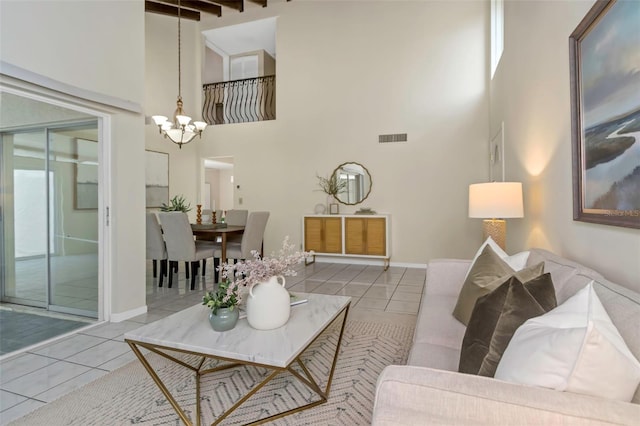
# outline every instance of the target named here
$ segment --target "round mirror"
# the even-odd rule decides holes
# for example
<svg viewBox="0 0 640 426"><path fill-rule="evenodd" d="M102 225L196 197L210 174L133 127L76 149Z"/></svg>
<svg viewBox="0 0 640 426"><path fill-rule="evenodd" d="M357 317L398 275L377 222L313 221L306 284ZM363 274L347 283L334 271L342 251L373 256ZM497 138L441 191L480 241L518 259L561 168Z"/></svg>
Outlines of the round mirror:
<svg viewBox="0 0 640 426"><path fill-rule="evenodd" d="M355 205L364 201L368 196L371 190L372 182L371 177L367 169L361 164L353 162L348 162L342 164L335 169L333 173L341 189L334 197L341 203L348 205Z"/></svg>

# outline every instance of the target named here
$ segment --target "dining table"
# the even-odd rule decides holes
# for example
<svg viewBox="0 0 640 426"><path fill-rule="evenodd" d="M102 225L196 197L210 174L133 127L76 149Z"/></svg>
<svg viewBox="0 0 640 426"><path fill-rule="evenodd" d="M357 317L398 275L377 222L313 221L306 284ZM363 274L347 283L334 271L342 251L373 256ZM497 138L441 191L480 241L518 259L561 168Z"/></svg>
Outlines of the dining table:
<svg viewBox="0 0 640 426"><path fill-rule="evenodd" d="M243 235L246 226L233 226L229 225L225 226L219 226L222 224L191 224L192 231L197 240L217 241L217 237L221 237L221 261L226 263L227 240L229 235Z"/></svg>

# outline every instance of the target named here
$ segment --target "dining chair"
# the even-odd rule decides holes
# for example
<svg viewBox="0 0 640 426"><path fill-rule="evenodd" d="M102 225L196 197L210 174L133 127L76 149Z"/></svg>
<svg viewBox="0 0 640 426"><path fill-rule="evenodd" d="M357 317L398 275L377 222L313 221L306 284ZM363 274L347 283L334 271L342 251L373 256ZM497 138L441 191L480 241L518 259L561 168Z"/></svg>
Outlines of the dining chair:
<svg viewBox="0 0 640 426"><path fill-rule="evenodd" d="M158 282L159 287L163 287L163 277L167 275L167 252L165 242L163 238L161 227L159 223L156 214L152 212L146 212L146 259L153 261L153 279L157 278L157 261L160 260L160 276Z"/></svg>
<svg viewBox="0 0 640 426"><path fill-rule="evenodd" d="M210 257L214 257L215 251L217 246L208 242L195 241L191 227L186 213L180 212L163 212L158 214L163 231L167 250L167 257L169 261L169 270L173 271L172 265L176 265L178 262L182 261L190 263L191 273L191 289L195 289L195 281L199 266L199 261ZM172 286L173 273L169 273L169 287Z"/></svg>
<svg viewBox="0 0 640 426"><path fill-rule="evenodd" d="M211 223L211 219L212 211L211 209L204 209L201 211L201 215L202 223Z"/></svg>
<svg viewBox="0 0 640 426"><path fill-rule="evenodd" d="M225 220L228 226L246 226L248 217L248 210L233 209L226 212L226 216ZM241 243L242 239L242 234L232 234L227 237L227 242Z"/></svg>
<svg viewBox="0 0 640 426"><path fill-rule="evenodd" d="M225 222L226 220L227 225L232 226L246 226L248 217L248 210L233 209L226 212Z"/></svg>
<svg viewBox="0 0 640 426"><path fill-rule="evenodd" d="M256 250L262 252L262 245L267 222L270 214L271 213L263 211L261 212L251 212L248 216L244 232L240 243L234 242L227 242L226 254L228 259L246 260L252 257L251 251ZM214 258L220 258L222 254L220 249L216 249ZM223 263L227 259L222 259Z"/></svg>

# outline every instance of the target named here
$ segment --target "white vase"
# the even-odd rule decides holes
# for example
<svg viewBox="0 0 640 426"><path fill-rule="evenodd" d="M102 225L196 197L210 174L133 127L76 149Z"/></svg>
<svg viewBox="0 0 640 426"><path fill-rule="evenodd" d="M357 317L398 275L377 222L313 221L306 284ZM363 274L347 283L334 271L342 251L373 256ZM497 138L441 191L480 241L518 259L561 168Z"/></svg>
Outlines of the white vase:
<svg viewBox="0 0 640 426"><path fill-rule="evenodd" d="M269 330L281 327L288 321L290 314L290 297L288 292L285 288L285 278L282 276L273 276L266 282L258 283L251 288L246 303L247 320L252 328L260 330ZM277 280L281 278L282 284Z"/></svg>

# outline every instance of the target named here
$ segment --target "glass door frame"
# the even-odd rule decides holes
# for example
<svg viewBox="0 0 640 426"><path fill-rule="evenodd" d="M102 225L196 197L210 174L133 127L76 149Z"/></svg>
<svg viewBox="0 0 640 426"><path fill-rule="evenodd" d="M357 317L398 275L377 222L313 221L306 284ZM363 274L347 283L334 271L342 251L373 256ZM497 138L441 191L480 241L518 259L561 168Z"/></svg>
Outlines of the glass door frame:
<svg viewBox="0 0 640 426"><path fill-rule="evenodd" d="M45 210L46 221L45 268L44 280L45 298L43 302L37 300L11 296L6 295L6 284L4 275L0 273L0 294L2 301L46 309L50 311L90 317L99 317L100 293L98 297L98 310L94 312L86 310L57 305L53 301L51 289L52 284L51 255L55 249L51 244L51 236L54 231L51 227L51 219L56 213L52 209L51 176L52 169L51 165L52 157L51 134L61 130L74 130L91 127L99 134L99 122L97 118L61 122L37 126L28 126L0 131L0 137L4 138L8 135L41 131L44 139L43 150L45 185L46 189ZM0 233L0 237L3 245L0 249L0 253L4 253L4 227L8 225L4 222ZM0 153L0 164L3 160L3 156L7 153L3 149ZM98 241L98 257L100 260L100 241ZM0 261L4 265L4 255ZM2 208L6 210L6 205L2 204ZM100 171L100 162L98 158L98 166Z"/></svg>
<svg viewBox="0 0 640 426"><path fill-rule="evenodd" d="M111 246L109 224L109 206L111 202L111 187L110 182L111 160L111 128L112 114L102 105L89 101L71 96L64 98L59 98L57 94L49 92L44 88L23 82L18 85L4 85L0 80L0 91L12 94L51 105L57 106L91 115L91 119L81 121L85 123L97 121L99 146L98 154L99 158L98 226L98 239L99 243L98 254L98 321L109 320L111 313ZM6 133L19 130L19 128L4 128L1 132ZM0 244L4 244L4 238L0 238ZM60 125L64 128L69 122ZM4 220L3 213L0 209L0 214ZM0 237L2 237L2 229L0 229ZM57 124L49 127L58 127ZM0 284L4 285L2 278Z"/></svg>

